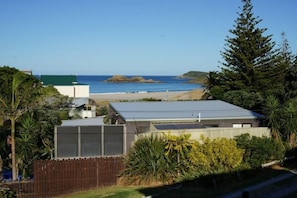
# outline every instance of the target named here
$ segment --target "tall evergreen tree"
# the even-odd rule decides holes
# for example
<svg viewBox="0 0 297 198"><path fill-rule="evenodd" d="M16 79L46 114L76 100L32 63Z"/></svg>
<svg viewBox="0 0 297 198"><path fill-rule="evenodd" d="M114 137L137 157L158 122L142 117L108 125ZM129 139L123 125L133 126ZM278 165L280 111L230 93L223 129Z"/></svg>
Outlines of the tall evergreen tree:
<svg viewBox="0 0 297 198"><path fill-rule="evenodd" d="M293 63L290 65L285 76L285 100L288 100L293 98L297 98L297 55L294 59Z"/></svg>
<svg viewBox="0 0 297 198"><path fill-rule="evenodd" d="M276 62L276 57L277 53L274 49L275 43L271 40L272 35L264 36L263 35L267 28L259 28L257 27L262 20L254 16L252 12L253 7L250 0L241 0L244 4L241 13L238 13L239 17L235 21L234 29L228 30L234 37L227 36L224 50L221 54L224 60L220 72L212 72L209 76L207 87L211 95L212 95L216 98L225 100L225 97L228 97L228 92L241 90L243 94L256 93L260 92L263 95L268 95L274 90L274 86L278 81L276 80L279 74L279 71ZM244 97L248 99L252 97Z"/></svg>
<svg viewBox="0 0 297 198"><path fill-rule="evenodd" d="M297 96L297 95L292 95L292 91L293 93L297 87L291 87L293 81L294 82L295 81L297 73L296 73L294 77L294 57L290 48L288 40L287 40L284 32L281 33L282 38L282 42L278 51L277 62L278 67L281 72L279 72L278 77L278 87L275 87L275 90L279 92L274 94L275 95L283 102L290 99L291 98Z"/></svg>

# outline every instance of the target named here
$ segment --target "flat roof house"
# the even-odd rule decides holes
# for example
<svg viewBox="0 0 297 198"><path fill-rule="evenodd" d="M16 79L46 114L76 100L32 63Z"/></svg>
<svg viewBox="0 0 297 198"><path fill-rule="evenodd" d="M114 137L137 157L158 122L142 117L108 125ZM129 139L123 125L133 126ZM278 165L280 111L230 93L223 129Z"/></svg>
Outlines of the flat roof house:
<svg viewBox="0 0 297 198"><path fill-rule="evenodd" d="M40 78L40 80L44 86L48 86L51 85L55 87L62 95L64 95L75 98L88 98L89 96L89 85L77 83L77 76L73 75L41 75Z"/></svg>
<svg viewBox="0 0 297 198"><path fill-rule="evenodd" d="M200 140L202 134L205 138L230 138L242 134L247 133L253 136L270 136L270 130L266 127L259 127L260 122L264 116L252 111L247 110L220 100L203 100L199 101L172 101L150 102L110 102L109 115L111 123L105 124L95 119L90 124L89 120L71 121L63 121L62 126L56 126L55 133L55 155L57 158L78 157L119 155L127 153L131 147L132 143L140 136L153 133L160 134L171 132L173 134L178 135L183 132L190 134L192 139Z"/></svg>
<svg viewBox="0 0 297 198"><path fill-rule="evenodd" d="M110 105L109 116L111 119L111 124L126 124L127 142L134 140L134 136L150 132L171 132L176 133L184 131L190 132L199 139L198 134L202 134L210 138L221 137L231 138L242 133L249 133L256 136L269 135L269 131L267 127L259 127L260 121L265 117L262 115L257 113L223 101L217 100L202 100L198 101L172 101L150 102L111 102Z"/></svg>

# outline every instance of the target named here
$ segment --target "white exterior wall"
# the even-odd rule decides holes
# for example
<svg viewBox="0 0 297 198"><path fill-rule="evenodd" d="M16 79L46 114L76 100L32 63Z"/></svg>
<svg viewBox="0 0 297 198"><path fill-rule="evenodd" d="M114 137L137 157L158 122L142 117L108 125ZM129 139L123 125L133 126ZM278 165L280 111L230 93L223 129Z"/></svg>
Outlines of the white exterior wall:
<svg viewBox="0 0 297 198"><path fill-rule="evenodd" d="M53 86L63 95L65 95L71 97L84 98L88 98L89 96L89 85L75 85L73 86Z"/></svg>
<svg viewBox="0 0 297 198"><path fill-rule="evenodd" d="M79 113L81 118L95 118L96 116L96 106L92 106L91 109L92 110L83 110Z"/></svg>
<svg viewBox="0 0 297 198"><path fill-rule="evenodd" d="M75 88L75 97L82 98L88 98L89 96L89 85L76 85L74 86Z"/></svg>
<svg viewBox="0 0 297 198"><path fill-rule="evenodd" d="M200 140L202 135L206 138L214 139L217 138L226 138L231 139L239 135L248 133L251 136L264 137L262 136L269 137L270 137L270 129L266 127L238 128L221 128L217 127L219 128L211 128L197 129L177 130L165 130L151 131L151 133L158 134L163 135L163 132L166 133L170 132L173 135L179 135L182 133L191 134L191 139ZM143 133L145 134L140 134L143 135L149 135L150 133Z"/></svg>

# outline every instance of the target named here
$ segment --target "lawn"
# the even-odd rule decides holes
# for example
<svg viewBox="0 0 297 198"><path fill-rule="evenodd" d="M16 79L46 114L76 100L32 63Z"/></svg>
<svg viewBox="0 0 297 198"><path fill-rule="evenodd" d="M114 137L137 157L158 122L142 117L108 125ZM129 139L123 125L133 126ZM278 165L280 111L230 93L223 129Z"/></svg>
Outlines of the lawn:
<svg viewBox="0 0 297 198"><path fill-rule="evenodd" d="M89 198L113 198L138 198L144 196L139 192L136 190L140 187L125 187L115 186L113 187L109 187L91 190L89 191L77 193L65 196L62 197L65 198L82 198L80 197Z"/></svg>

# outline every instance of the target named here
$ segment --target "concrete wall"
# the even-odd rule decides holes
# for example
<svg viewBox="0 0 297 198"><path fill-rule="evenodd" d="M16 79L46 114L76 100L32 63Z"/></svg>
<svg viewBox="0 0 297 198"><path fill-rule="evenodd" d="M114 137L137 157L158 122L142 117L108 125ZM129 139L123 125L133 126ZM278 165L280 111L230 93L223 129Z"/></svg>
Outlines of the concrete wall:
<svg viewBox="0 0 297 198"><path fill-rule="evenodd" d="M166 133L170 132L173 135L178 135L184 132L185 133L190 133L191 135L191 139L200 140L201 136L202 135L207 138L213 139L218 138L226 138L230 139L235 137L239 135L248 133L252 136L263 137L263 136L270 137L270 132L269 128L265 127L255 127L253 128L206 128L202 129L182 130L170 130L172 131L165 130L151 131L151 133L158 134L162 135L163 132Z"/></svg>
<svg viewBox="0 0 297 198"><path fill-rule="evenodd" d="M220 119L222 120L201 120L201 122L200 123L206 126L226 127L232 127L234 123L235 124L249 124L253 127L258 127L259 125L259 120L253 119L232 119L226 120Z"/></svg>

